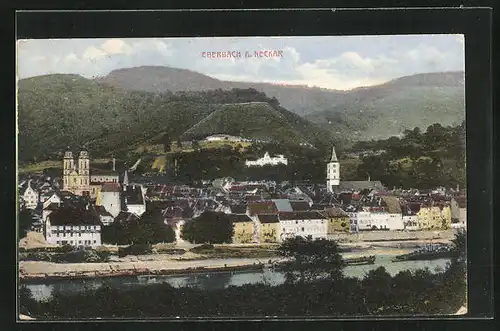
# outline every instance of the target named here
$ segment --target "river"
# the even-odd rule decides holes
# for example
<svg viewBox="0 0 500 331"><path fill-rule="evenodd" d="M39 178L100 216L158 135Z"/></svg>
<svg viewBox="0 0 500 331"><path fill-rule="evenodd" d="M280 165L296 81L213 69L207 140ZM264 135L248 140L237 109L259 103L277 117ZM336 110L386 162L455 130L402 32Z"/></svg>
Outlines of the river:
<svg viewBox="0 0 500 331"><path fill-rule="evenodd" d="M230 286L240 286L246 284L264 283L271 285L278 285L284 282L285 278L283 273L266 269L262 271L228 272L211 272L194 274L150 276L135 276L73 280L66 279L51 281L29 282L26 286L32 293L35 299L41 301L49 299L54 292L78 292L90 289L96 289L106 284L113 288L126 289L160 283L167 283L175 287L196 287L208 290L218 289ZM415 270L427 267L433 272L439 269L444 269L449 259L440 259L428 261L416 261L390 262L394 256L412 250L399 250L384 249L384 254L376 254L376 260L374 264L368 265L347 266L344 270L344 276L362 278L368 272L381 266L385 267L388 273L394 275L403 270Z"/></svg>

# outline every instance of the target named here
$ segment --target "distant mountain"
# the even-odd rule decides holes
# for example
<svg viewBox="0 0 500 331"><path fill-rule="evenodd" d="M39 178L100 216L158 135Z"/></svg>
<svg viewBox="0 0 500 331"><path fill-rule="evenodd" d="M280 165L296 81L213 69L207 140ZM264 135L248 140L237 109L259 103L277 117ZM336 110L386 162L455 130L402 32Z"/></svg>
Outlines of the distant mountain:
<svg viewBox="0 0 500 331"><path fill-rule="evenodd" d="M267 83L255 83L224 81L216 79L200 73L185 69L181 69L161 66L142 66L137 67L114 70L104 77L98 78L99 82L129 90L135 90L151 92L162 92L169 91L173 92L186 91L200 91L220 89L227 90L234 88L246 89L253 88L264 93L268 96L277 98L283 107L300 115L304 115L315 109L323 109L322 107L331 105L336 103L337 98L345 94L347 92L325 89L317 87L282 85Z"/></svg>
<svg viewBox="0 0 500 331"><path fill-rule="evenodd" d="M425 130L431 124L438 123L447 126L460 124L465 118L465 105L464 72L446 72L421 74L399 78L377 86L354 89L340 99L337 104L327 109L310 113L305 117L313 122L319 123L337 133L350 132L350 138L355 140L384 139L393 135L398 135L406 129L419 127Z"/></svg>
<svg viewBox="0 0 500 331"><path fill-rule="evenodd" d="M339 91L314 87L278 85L266 83L252 83L223 81L189 70L164 67L145 66L141 67L116 70L99 80L100 82L129 90L137 90L153 92L178 91L196 91L217 89L228 90L235 88L253 88L279 100L283 107L320 125L334 133L354 140L376 138L384 138L401 133L405 129L409 129L418 126L424 129L430 124L437 123L444 125L457 125L465 118L464 89L464 71L417 74L399 78L377 86L358 88L348 91Z"/></svg>
<svg viewBox="0 0 500 331"><path fill-rule="evenodd" d="M169 93L157 93L126 90L76 75L65 75L59 74L34 77L19 81L18 105L19 131L18 140L20 161L31 161L39 159L59 158L67 147L78 148L84 146L93 152L94 157L102 156L123 151L130 151L139 146L161 143L165 136L172 140L182 137L195 136L201 139L204 134L217 133L241 134L248 138L260 138L268 136L275 140L291 143L307 141L317 146L333 144L333 137L329 132L291 112L280 106L277 100L253 89L242 89Z"/></svg>

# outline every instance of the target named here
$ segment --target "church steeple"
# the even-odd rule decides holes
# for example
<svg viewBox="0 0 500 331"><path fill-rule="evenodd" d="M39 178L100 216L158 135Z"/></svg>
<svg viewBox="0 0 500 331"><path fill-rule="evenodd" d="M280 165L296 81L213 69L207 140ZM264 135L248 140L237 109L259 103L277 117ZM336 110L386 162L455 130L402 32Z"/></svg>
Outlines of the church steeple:
<svg viewBox="0 0 500 331"><path fill-rule="evenodd" d="M332 153L331 158L327 165L327 172L326 177L327 191L331 193L335 191L335 188L339 186L340 184L340 164L337 157L334 145L332 148Z"/></svg>
<svg viewBox="0 0 500 331"><path fill-rule="evenodd" d="M335 146L333 146L332 149L332 153L330 162L338 162L337 155L336 156Z"/></svg>

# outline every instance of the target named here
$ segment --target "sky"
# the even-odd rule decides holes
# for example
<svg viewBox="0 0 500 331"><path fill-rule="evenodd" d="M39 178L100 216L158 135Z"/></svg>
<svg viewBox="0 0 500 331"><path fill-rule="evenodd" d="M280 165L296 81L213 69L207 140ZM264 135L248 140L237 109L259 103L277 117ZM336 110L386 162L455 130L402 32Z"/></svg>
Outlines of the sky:
<svg viewBox="0 0 500 331"><path fill-rule="evenodd" d="M78 74L87 78L107 75L112 70L142 66L165 66L192 70L222 80L316 86L331 89L346 90L362 86L371 86L404 76L420 73L465 70L464 35L389 35L385 36L267 37L185 38L139 38L103 39L41 39L17 40L17 69L19 79L46 74L63 73ZM241 58L209 58L203 56L203 52L218 52L239 50ZM260 50L281 51L281 57L245 57L246 50L251 54Z"/></svg>

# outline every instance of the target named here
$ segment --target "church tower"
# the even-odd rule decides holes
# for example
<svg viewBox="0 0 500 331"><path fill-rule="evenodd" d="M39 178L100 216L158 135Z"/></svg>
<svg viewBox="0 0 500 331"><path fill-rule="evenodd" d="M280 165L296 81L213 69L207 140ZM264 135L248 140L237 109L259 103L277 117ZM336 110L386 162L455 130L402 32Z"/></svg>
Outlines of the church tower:
<svg viewBox="0 0 500 331"><path fill-rule="evenodd" d="M86 192L90 192L90 183L89 160L89 156L87 151L83 150L82 150L79 155L78 162L78 178L77 183L79 187L79 194L82 195Z"/></svg>
<svg viewBox="0 0 500 331"><path fill-rule="evenodd" d="M327 191L329 192L333 192L335 187L339 185L340 183L340 164L338 161L335 150L335 146L332 149L332 155L330 161L327 165Z"/></svg>
<svg viewBox="0 0 500 331"><path fill-rule="evenodd" d="M63 190L66 191L70 191L70 187L71 185L70 180L71 174L74 169L74 163L73 156L71 151L66 151L63 160Z"/></svg>

